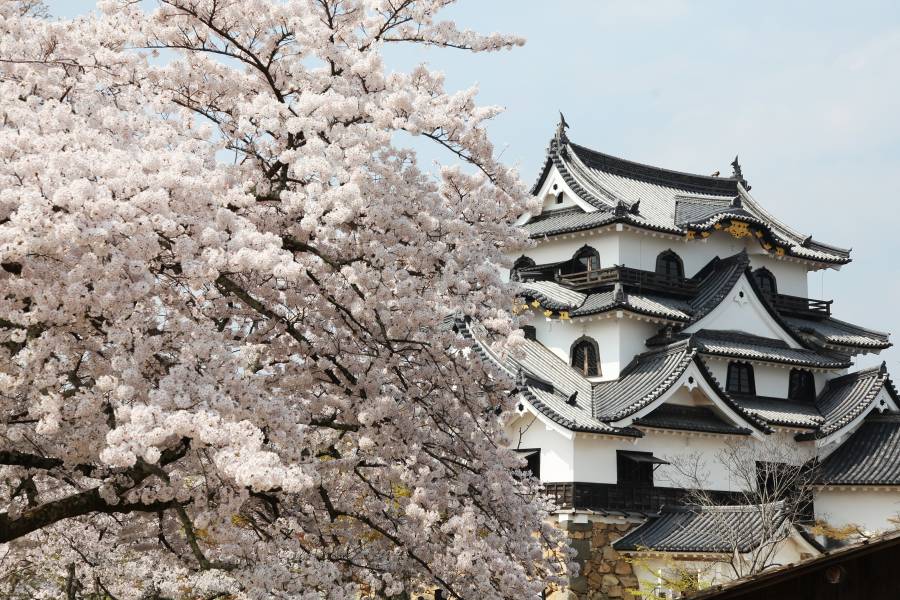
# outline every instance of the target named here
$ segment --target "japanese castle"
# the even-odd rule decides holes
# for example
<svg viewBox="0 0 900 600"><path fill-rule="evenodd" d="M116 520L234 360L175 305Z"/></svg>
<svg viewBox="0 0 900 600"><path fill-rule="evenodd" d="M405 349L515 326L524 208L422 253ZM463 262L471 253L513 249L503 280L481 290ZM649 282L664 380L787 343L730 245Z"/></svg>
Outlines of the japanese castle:
<svg viewBox="0 0 900 600"><path fill-rule="evenodd" d="M650 166L607 155L572 142L561 119L532 193L543 203L539 214L525 214L518 222L537 244L515 260L509 275L519 288L514 310L520 317L525 340L520 353L503 357L491 351L476 323L460 321L457 329L475 341L479 354L516 382L517 414L507 430L511 445L527 456L528 464L558 506L558 523L568 531L582 569L567 593L579 598L633 598L629 591L654 578L671 560L689 564L725 562L760 545L760 511L746 504L686 505L686 488L673 464L697 456L711 492L740 494L740 483L715 458L736 441L763 446L774 442L788 446L797 465L817 463L810 519L838 528L850 524L867 533L890 529L900 509L900 400L884 365L855 370L853 358L890 347L889 335L838 319L831 301L808 298L807 273L850 263L850 252L794 230L764 209L755 198L736 158L731 177L693 175ZM798 526L778 545L777 564L788 564L823 552L824 541ZM678 597L661 583L654 597ZM710 581L728 580L727 571L714 569ZM729 536L714 535L715 524L727 524Z"/></svg>

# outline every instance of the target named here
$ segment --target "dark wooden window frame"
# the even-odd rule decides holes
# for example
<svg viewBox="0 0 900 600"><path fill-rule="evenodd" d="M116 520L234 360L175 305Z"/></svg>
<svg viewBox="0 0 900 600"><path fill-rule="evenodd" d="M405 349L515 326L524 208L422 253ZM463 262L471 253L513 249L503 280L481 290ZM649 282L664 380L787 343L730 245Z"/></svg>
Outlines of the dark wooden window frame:
<svg viewBox="0 0 900 600"><path fill-rule="evenodd" d="M644 452L617 450L617 484L629 486L646 486L650 487L654 486L653 474L656 467L667 462L657 457L650 452Z"/></svg>
<svg viewBox="0 0 900 600"><path fill-rule="evenodd" d="M793 401L811 403L815 401L816 396L815 381L813 373L806 369L801 369L795 368L790 371L789 380L788 399Z"/></svg>
<svg viewBox="0 0 900 600"><path fill-rule="evenodd" d="M755 395L755 382L753 366L746 362L733 361L728 364L726 383L726 392L731 393L750 395Z"/></svg>

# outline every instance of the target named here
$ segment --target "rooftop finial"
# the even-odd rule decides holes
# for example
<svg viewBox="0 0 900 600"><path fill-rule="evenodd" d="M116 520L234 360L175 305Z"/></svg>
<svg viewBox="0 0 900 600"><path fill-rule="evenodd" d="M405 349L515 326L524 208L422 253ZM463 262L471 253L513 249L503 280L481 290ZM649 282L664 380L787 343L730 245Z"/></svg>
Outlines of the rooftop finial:
<svg viewBox="0 0 900 600"><path fill-rule="evenodd" d="M568 141L567 136L565 131L569 126L565 119L563 114L560 110L560 118L559 122L557 126L556 135L557 140L562 143L567 143Z"/></svg>
<svg viewBox="0 0 900 600"><path fill-rule="evenodd" d="M734 161L730 164L733 168L733 173L732 177L738 180L745 189L749 191L751 187L747 181L743 176L741 167L739 161L739 157L740 156L736 155Z"/></svg>

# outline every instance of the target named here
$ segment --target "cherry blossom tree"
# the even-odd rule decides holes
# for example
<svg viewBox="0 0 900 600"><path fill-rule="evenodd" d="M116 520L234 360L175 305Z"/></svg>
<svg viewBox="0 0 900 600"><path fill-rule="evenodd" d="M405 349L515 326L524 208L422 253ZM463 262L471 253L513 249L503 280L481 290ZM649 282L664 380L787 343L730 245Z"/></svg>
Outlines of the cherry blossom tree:
<svg viewBox="0 0 900 600"><path fill-rule="evenodd" d="M560 534L547 522L548 507L501 436L511 385L478 361L448 324L448 315L468 315L493 333L497 352L514 351L520 336L504 310L510 296L498 273L504 256L525 243L511 221L529 207L516 173L498 162L484 126L499 110L475 105L475 90L445 92L442 75L422 66L401 74L386 70L380 53L389 43L477 52L508 49L522 40L462 30L437 15L451 0L161 0L151 13L132 0L104 0L95 14L69 21L48 20L39 1L0 0L0 500L0 595L10 598L409 598L438 587L450 598L530 598L560 578L567 557ZM433 175L419 168L416 154L397 141L407 134L435 142L449 158Z"/></svg>

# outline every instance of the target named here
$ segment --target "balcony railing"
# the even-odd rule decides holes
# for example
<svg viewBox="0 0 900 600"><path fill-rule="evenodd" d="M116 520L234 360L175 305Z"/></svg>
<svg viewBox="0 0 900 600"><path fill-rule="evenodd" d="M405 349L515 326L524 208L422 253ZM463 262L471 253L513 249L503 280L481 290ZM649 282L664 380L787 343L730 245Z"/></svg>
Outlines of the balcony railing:
<svg viewBox="0 0 900 600"><path fill-rule="evenodd" d="M787 315L796 316L803 318L825 318L831 315L831 305L834 300L820 300L775 293L766 295L778 311Z"/></svg>
<svg viewBox="0 0 900 600"><path fill-rule="evenodd" d="M615 484L572 482L544 483L546 494L562 509L635 512L651 513L656 512L664 505L676 505L685 503L688 499L688 490L680 488ZM745 501L745 496L737 492L714 491L708 492L717 504L740 504Z"/></svg>
<svg viewBox="0 0 900 600"><path fill-rule="evenodd" d="M696 280L669 276L654 272L620 266L613 266L608 268L565 274L558 274L557 278L560 283L573 289L580 290L611 285L617 283L643 291L657 292L688 297L694 295L698 289Z"/></svg>

